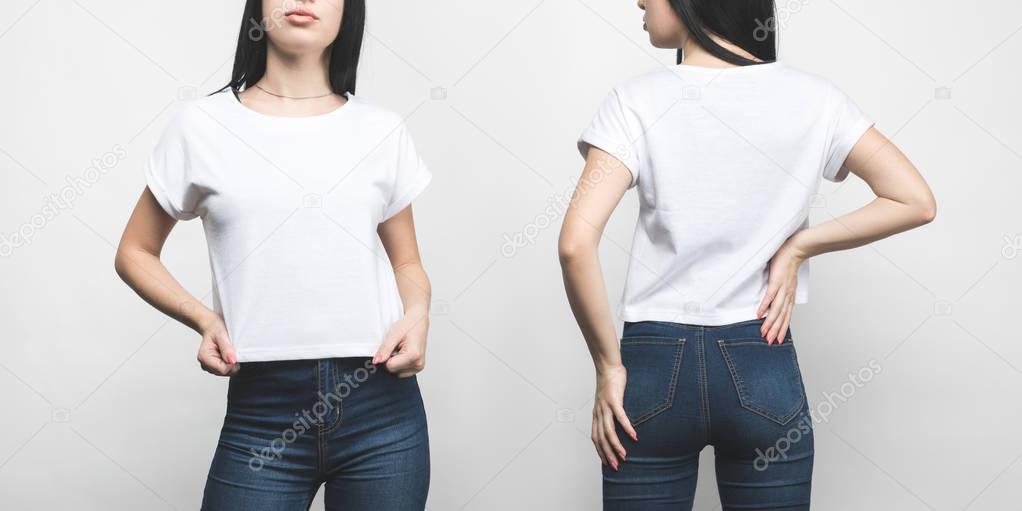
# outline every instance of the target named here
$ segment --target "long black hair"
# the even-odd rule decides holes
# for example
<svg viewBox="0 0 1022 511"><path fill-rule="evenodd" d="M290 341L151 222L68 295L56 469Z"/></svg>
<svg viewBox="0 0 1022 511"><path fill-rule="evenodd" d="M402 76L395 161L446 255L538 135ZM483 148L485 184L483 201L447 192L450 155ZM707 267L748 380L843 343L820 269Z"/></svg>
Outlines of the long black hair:
<svg viewBox="0 0 1022 511"><path fill-rule="evenodd" d="M776 40L777 24L774 0L669 0L669 3L695 41L704 49L714 56L732 64L743 66L761 63L744 57L728 50L717 43L709 35L714 34L736 45L764 62L776 61ZM682 63L683 53L679 48L676 62Z"/></svg>
<svg viewBox="0 0 1022 511"><path fill-rule="evenodd" d="M365 0L344 0L342 20L338 35L329 48L329 67L328 72L331 89L336 94L355 93L357 70L364 33L366 12ZM269 25L273 20L264 20L262 14L262 0L247 0L244 10L235 56L231 80L221 91L230 88L237 91L257 83L265 74L268 42L267 32L273 29Z"/></svg>

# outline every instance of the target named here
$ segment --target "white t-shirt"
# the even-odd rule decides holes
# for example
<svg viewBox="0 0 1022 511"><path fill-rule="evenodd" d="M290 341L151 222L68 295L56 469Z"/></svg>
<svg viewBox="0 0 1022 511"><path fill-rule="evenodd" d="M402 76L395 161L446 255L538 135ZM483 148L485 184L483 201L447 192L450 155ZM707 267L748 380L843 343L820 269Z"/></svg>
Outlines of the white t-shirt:
<svg viewBox="0 0 1022 511"><path fill-rule="evenodd" d="M775 63L718 69L686 65L671 66L625 82L609 93L589 128L581 136L577 146L585 157L591 144L613 155L631 172L631 186L638 188L640 207L620 314L624 321L650 320L703 325L720 325L754 319L766 291L769 259L791 234L808 226L808 212L822 178L839 182L849 174L843 164L851 149L873 123L848 97L827 80ZM808 301L809 262L799 269L796 303Z"/></svg>
<svg viewBox="0 0 1022 511"><path fill-rule="evenodd" d="M174 116L144 168L148 186L165 211L179 221L202 217L211 262L214 310L222 314L240 362L360 356L373 356L391 325L403 316L403 310L392 267L377 232L378 225L406 207L428 184L432 175L418 155L401 117L351 94L345 105L326 114L292 118L265 115L243 106L230 89L192 102Z"/></svg>

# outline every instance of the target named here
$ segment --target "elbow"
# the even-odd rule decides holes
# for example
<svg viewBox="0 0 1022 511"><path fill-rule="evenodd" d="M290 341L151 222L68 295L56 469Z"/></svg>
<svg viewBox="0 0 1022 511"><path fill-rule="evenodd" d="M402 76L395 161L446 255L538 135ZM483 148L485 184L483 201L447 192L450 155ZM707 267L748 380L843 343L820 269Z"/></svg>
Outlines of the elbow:
<svg viewBox="0 0 1022 511"><path fill-rule="evenodd" d="M937 211L937 207L935 199L931 196L925 201L921 205L918 209L919 211L919 215L918 219L919 225L924 225L933 221L936 217Z"/></svg>
<svg viewBox="0 0 1022 511"><path fill-rule="evenodd" d="M567 236L562 236L559 241L558 246L558 253L561 266L564 267L581 259L595 252L595 248L590 243Z"/></svg>
<svg viewBox="0 0 1022 511"><path fill-rule="evenodd" d="M118 247L114 259L114 270L121 280L130 285L131 271L132 266L139 264L138 258L141 253L138 249L127 246L122 242Z"/></svg>
<svg viewBox="0 0 1022 511"><path fill-rule="evenodd" d="M114 260L114 269L116 273L121 279L123 281L125 281L127 276L127 269L128 265L127 256L122 247L118 247Z"/></svg>

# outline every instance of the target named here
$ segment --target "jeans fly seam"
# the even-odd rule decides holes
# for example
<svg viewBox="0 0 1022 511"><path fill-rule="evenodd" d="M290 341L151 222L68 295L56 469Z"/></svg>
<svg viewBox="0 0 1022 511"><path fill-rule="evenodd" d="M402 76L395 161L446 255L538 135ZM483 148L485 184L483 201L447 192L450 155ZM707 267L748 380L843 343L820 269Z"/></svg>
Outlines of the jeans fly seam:
<svg viewBox="0 0 1022 511"><path fill-rule="evenodd" d="M320 474L325 474L326 470L325 447L325 435L323 421L317 421L317 467ZM316 392L317 399L322 395L323 381L322 369L323 360L316 361L316 380L317 394Z"/></svg>
<svg viewBox="0 0 1022 511"><path fill-rule="evenodd" d="M339 427L342 421L343 413L343 399L339 397L336 404L337 411L332 424L324 430L324 434L328 434L331 433ZM340 384L339 378L340 370L340 365L333 366L333 381L331 382L332 392L337 392Z"/></svg>

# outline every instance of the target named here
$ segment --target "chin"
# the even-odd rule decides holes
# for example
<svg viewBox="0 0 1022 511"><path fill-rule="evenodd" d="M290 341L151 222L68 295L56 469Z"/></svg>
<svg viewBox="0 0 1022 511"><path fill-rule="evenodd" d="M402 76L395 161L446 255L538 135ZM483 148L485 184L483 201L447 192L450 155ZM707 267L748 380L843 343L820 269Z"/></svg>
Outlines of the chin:
<svg viewBox="0 0 1022 511"><path fill-rule="evenodd" d="M332 40L326 40L321 36L310 31L294 30L289 30L288 33L278 33L273 39L273 43L284 52L295 55L322 51L331 44Z"/></svg>
<svg viewBox="0 0 1022 511"><path fill-rule="evenodd" d="M651 33L649 37L650 43L653 47L660 49L667 49L677 47L673 43L658 37Z"/></svg>

